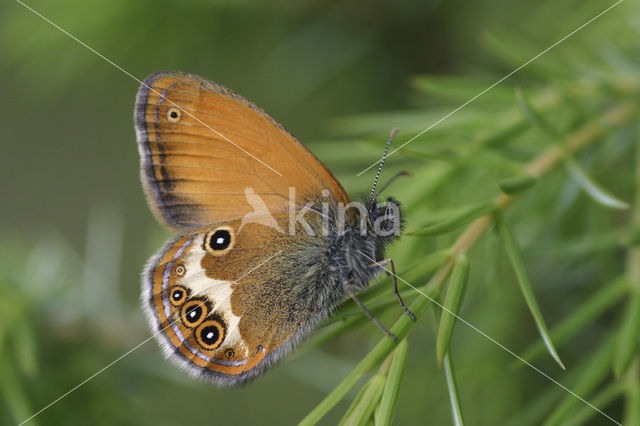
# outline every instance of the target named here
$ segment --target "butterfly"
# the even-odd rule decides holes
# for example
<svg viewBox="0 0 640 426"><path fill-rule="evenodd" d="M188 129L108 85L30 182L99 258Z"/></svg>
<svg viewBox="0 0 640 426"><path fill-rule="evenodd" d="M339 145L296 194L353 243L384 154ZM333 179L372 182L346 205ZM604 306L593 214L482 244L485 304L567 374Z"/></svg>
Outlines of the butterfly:
<svg viewBox="0 0 640 426"><path fill-rule="evenodd" d="M165 354L196 377L208 379L220 385L235 385L250 381L287 353L318 324L327 318L344 298L350 296L379 327L393 338L358 299L357 294L367 288L370 281L394 263L384 257L385 248L399 236L403 218L399 203L391 197L379 203L375 190L384 155L368 201L361 203L352 202L337 179L310 151L260 108L225 87L192 74L162 71L149 76L140 87L136 97L134 119L141 164L141 180L148 204L158 220L176 234L149 260L142 277L142 305L150 325ZM412 315L400 298L394 279L394 291L406 313ZM387 142L385 156L392 137Z"/></svg>

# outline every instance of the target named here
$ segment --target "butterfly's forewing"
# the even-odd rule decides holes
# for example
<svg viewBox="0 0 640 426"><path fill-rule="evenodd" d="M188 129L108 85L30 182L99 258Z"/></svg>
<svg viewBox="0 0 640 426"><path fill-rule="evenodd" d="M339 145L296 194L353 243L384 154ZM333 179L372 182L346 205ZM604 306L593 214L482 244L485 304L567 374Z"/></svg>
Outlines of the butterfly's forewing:
<svg viewBox="0 0 640 426"><path fill-rule="evenodd" d="M249 223L240 229L241 221L231 221L223 224L206 227L170 240L149 263L144 278L143 304L167 354L171 355L196 376L212 379L220 384L236 384L251 379L291 348L291 344L313 326L318 313L307 308L308 296L300 293L299 280L305 277L295 277L297 251L304 250L304 243L275 229L256 223ZM229 238L228 248L215 244L220 235ZM282 214L274 216L280 224L287 219Z"/></svg>
<svg viewBox="0 0 640 426"><path fill-rule="evenodd" d="M178 72L159 72L148 77L138 92L135 110L135 122L141 160L141 173L146 195L152 210L162 222L177 230L193 229L203 225L241 218L252 209L245 199L245 188L250 187L262 198L272 212L286 209L289 201L289 187L295 187L297 198L319 194L324 189L328 189L336 201L348 202L347 195L339 183L323 165L301 144L281 126L258 107L223 87L197 76Z"/></svg>

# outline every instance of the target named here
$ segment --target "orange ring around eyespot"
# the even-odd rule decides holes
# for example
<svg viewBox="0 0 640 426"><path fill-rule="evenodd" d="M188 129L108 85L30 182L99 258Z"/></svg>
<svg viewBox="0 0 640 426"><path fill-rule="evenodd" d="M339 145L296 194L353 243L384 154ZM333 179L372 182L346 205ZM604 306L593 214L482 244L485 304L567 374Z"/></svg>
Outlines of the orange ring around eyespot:
<svg viewBox="0 0 640 426"><path fill-rule="evenodd" d="M169 288L168 291L169 300L172 305L176 307L182 305L186 301L189 296L189 290L184 287L180 285L176 285ZM181 292L182 296L178 299L173 296L176 291Z"/></svg>
<svg viewBox="0 0 640 426"><path fill-rule="evenodd" d="M227 226L223 226L215 229L206 233L203 243L204 249L210 254L217 257L224 255L230 251L234 247L236 238L234 231L231 227ZM210 239L219 231L226 231L229 235L229 243L225 248L221 249L215 249L211 247Z"/></svg>
<svg viewBox="0 0 640 426"><path fill-rule="evenodd" d="M176 275L180 277L184 277L187 271L185 265L182 263L177 263L175 266L174 270Z"/></svg>
<svg viewBox="0 0 640 426"><path fill-rule="evenodd" d="M219 347L224 340L225 336L225 325L216 319L208 319L203 322L195 329L194 334L197 342L204 350L213 350ZM213 334L210 336L207 334Z"/></svg>
<svg viewBox="0 0 640 426"><path fill-rule="evenodd" d="M172 107L168 109L166 117L169 122L174 123L180 121L182 113L181 113L180 109L173 107Z"/></svg>
<svg viewBox="0 0 640 426"><path fill-rule="evenodd" d="M200 299L190 299L183 306L181 311L181 315L182 323L186 326L190 328L194 328L198 326L204 320L208 313L209 309L207 305L204 300Z"/></svg>

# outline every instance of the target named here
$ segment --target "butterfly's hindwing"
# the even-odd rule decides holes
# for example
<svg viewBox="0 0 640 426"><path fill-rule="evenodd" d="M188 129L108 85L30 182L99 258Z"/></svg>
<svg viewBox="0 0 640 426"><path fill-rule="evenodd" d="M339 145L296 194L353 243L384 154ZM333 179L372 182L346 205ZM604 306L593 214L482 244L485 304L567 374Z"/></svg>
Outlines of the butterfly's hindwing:
<svg viewBox="0 0 640 426"><path fill-rule="evenodd" d="M197 376L209 378L221 384L236 384L250 379L292 348L293 344L329 313L330 305L336 303L342 293L337 293L330 303L319 299L315 293L317 277L308 277L298 269L296 260L300 255L300 250L317 250L308 245L302 233L292 237L260 224L252 223L244 226L238 234L241 221L234 221L193 232L170 240L149 263L145 274L143 300L148 318L166 353ZM215 245L218 238L228 232L233 236L233 247L220 257L217 252L221 247ZM285 218L282 214L276 217L279 223Z"/></svg>

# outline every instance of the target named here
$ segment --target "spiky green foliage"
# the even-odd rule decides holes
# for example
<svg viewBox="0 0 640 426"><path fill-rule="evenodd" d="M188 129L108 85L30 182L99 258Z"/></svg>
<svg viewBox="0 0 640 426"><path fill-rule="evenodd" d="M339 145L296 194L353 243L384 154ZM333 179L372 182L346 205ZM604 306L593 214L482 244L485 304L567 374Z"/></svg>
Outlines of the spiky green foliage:
<svg viewBox="0 0 640 426"><path fill-rule="evenodd" d="M499 268L490 275L518 283L540 336L519 360L530 362L545 345L551 357L564 369L556 348L564 347L565 353L594 361L573 366L573 380L564 381L556 370L548 372L576 394L561 389L559 403L548 398L535 417L525 411L520 421L517 410L512 415L513 424L534 423L546 418L545 424L582 424L595 416L599 422L622 421L620 411L605 412L614 401L626 395L625 424L635 424L637 417L637 370L624 376L637 354L640 300L635 289L640 262L633 244L623 242L636 232L640 200L637 193L640 162L637 123L638 116L637 89L630 75L606 60L634 54L608 44L606 49L590 53L602 58L601 68L582 79L556 77L550 70L522 71L524 83L516 87L512 97L479 101L449 123L402 150L407 170L425 166L418 160L429 160L422 173L400 190L408 199L410 235L415 238L396 250L405 255L444 246L450 241L450 256L430 279L434 293L417 296L431 299L441 316L437 344L438 359L444 358L454 424L462 424L461 404L448 351L451 332L457 316L468 317L459 305L467 289L453 265L457 256L470 252L472 271L477 254L473 246L494 235L481 236L497 222L504 244L497 252L482 254L498 262L480 269ZM547 249L553 256L537 268L537 276L545 276L548 300L560 300L576 279L574 266L596 256L606 240L609 250L626 246L627 262L606 263L597 259L592 267L600 276L578 285L585 293L575 307L555 314L558 325L550 330L536 295L541 284L532 282L527 269L527 251L543 258ZM429 78L417 77L415 86L429 94L460 101L470 82L465 78ZM345 379L301 424L310 424L318 420L356 380ZM342 129L365 131L387 117L365 116L339 122ZM607 309L615 318L599 338L593 335L592 325ZM563 249L573 233L582 237L585 250L578 255ZM442 303L437 296L453 268L454 275ZM508 258L516 276L497 275ZM522 250L511 228L524 237L533 248ZM483 117L493 128L476 135ZM628 196L626 202L607 189L610 185ZM586 59L571 65L588 69L594 65ZM602 238L620 226L624 228L616 237ZM623 295L628 306L614 310ZM404 283L420 288L420 279ZM594 399L594 407L577 398ZM432 239L441 234L451 234L451 238ZM504 193L492 190L491 181ZM554 389L558 385L548 380L547 386ZM613 180L611 167L619 168ZM571 52L577 56L589 56L584 52ZM517 224L507 225L505 216ZM589 349L575 349L586 343ZM616 273L626 277L616 280ZM369 355L378 352L380 344Z"/></svg>

